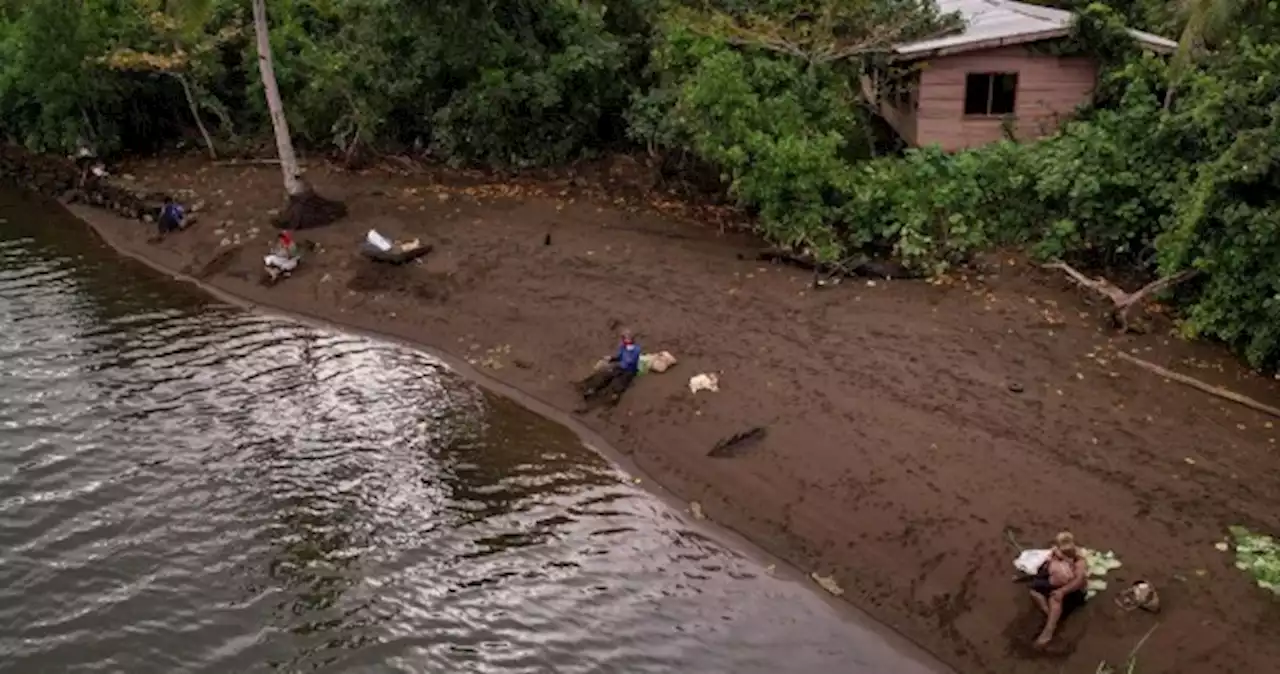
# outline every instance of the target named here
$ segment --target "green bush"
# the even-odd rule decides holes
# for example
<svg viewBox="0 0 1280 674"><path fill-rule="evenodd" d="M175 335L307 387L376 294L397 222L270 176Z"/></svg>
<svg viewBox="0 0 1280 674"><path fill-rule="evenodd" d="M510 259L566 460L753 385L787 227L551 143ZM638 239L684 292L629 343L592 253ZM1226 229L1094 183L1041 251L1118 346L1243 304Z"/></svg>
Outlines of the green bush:
<svg viewBox="0 0 1280 674"><path fill-rule="evenodd" d="M658 84L632 106L632 137L648 146L672 151L686 150L719 168L731 194L742 204L756 210L765 236L784 245L813 248L827 258L838 256L840 243L832 226L844 195L840 194L852 158L865 157L865 118L834 69L809 67L798 62L778 58L760 49L736 49L723 41L701 35L676 22L669 22L651 63ZM850 138L864 140L861 152Z"/></svg>

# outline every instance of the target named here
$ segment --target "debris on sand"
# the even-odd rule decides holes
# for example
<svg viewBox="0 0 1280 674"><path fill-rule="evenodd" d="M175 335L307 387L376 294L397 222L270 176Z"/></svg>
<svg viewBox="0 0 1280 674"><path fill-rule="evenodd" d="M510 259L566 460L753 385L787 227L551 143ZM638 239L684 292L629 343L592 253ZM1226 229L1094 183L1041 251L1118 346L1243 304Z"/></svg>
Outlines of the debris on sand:
<svg viewBox="0 0 1280 674"><path fill-rule="evenodd" d="M755 427L733 435L719 441L708 453L708 457L721 458L730 458L740 456L746 453L767 436L767 429L763 427Z"/></svg>
<svg viewBox="0 0 1280 674"><path fill-rule="evenodd" d="M700 391L705 390L713 392L718 392L718 376L714 373L703 373L693 376L689 381L689 388L692 394L696 394Z"/></svg>
<svg viewBox="0 0 1280 674"><path fill-rule="evenodd" d="M1115 602L1122 610L1131 611L1139 609L1154 613L1158 613L1160 609L1160 601L1158 593L1152 584L1144 580L1137 580L1132 583L1130 587L1116 597Z"/></svg>
<svg viewBox="0 0 1280 674"><path fill-rule="evenodd" d="M484 358L478 361L479 365L485 368L493 370L498 370L503 368L503 358L511 354L511 347L508 343L488 349ZM473 361L472 364L477 364Z"/></svg>
<svg viewBox="0 0 1280 674"><path fill-rule="evenodd" d="M397 265L401 265L417 259L430 253L433 249L432 244L424 244L418 237L408 241L391 241L372 228L367 233L365 239L360 246L360 253L370 260Z"/></svg>
<svg viewBox="0 0 1280 674"><path fill-rule="evenodd" d="M1106 590L1108 586L1105 577L1109 572L1122 566L1121 562L1112 551L1097 551L1081 547L1079 551L1086 561L1089 575L1087 587L1087 598L1091 599L1097 594Z"/></svg>
<svg viewBox="0 0 1280 674"><path fill-rule="evenodd" d="M695 520L705 520L706 516L700 503L696 501L692 501L689 505L690 511Z"/></svg>
<svg viewBox="0 0 1280 674"><path fill-rule="evenodd" d="M811 577L817 584L829 593L838 597L843 595L844 591L835 580L833 576L822 576L815 572L811 572Z"/></svg>
<svg viewBox="0 0 1280 674"><path fill-rule="evenodd" d="M1233 526L1229 528L1236 553L1235 567L1249 574L1261 588L1280 595L1280 541L1270 536L1252 531L1242 526Z"/></svg>

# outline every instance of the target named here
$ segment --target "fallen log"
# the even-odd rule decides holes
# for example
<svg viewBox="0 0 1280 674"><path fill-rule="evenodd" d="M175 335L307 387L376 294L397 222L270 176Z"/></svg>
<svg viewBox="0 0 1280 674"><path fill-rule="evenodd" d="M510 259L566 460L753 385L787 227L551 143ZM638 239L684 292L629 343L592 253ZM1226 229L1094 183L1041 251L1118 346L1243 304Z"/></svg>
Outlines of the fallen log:
<svg viewBox="0 0 1280 674"><path fill-rule="evenodd" d="M1129 316L1131 310L1153 295L1197 276L1200 271L1192 269L1181 271L1169 276L1160 278L1131 293L1123 290L1103 277L1090 278L1062 261L1043 265L1047 269L1055 269L1064 272L1073 282L1106 298L1112 302L1113 306L1110 312L1110 317L1114 324L1124 332L1131 332Z"/></svg>
<svg viewBox="0 0 1280 674"><path fill-rule="evenodd" d="M798 253L778 248L769 248L757 253L757 260L786 264L814 272L814 287L819 287L831 283L831 280L847 277L859 277L889 280L922 278L921 274L900 263L892 261L878 261L863 256L855 262L850 260L839 262L824 262L807 253ZM826 275L826 280L819 279L821 275Z"/></svg>
<svg viewBox="0 0 1280 674"><path fill-rule="evenodd" d="M731 458L743 455L767 436L767 429L763 427L754 427L721 440L708 452L708 457L721 458Z"/></svg>
<svg viewBox="0 0 1280 674"><path fill-rule="evenodd" d="M242 159L236 159L213 161L211 165L223 167L269 165L278 165L281 161L277 158L244 158ZM298 166L305 166L308 162L300 161Z"/></svg>
<svg viewBox="0 0 1280 674"><path fill-rule="evenodd" d="M1122 351L1118 351L1117 356L1137 366L1167 379L1177 382L1221 399L1227 400L1271 416L1280 418L1280 408L1270 406L1248 397L1223 388L1211 385L1186 375L1175 372L1145 360L1136 357Z"/></svg>

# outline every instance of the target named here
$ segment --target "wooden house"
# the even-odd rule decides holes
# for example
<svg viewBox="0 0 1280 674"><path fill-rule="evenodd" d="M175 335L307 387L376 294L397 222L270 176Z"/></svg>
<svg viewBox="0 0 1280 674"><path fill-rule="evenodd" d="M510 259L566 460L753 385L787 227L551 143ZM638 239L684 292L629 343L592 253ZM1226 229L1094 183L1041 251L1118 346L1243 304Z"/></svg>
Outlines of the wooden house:
<svg viewBox="0 0 1280 674"><path fill-rule="evenodd" d="M890 80L886 73L863 79L862 85L870 100L877 101L881 115L909 145L918 146L937 145L949 152L993 142L1008 137L1026 141L1051 134L1081 106L1090 103L1099 75L1099 60L1089 55L1054 55L1052 45L1070 37L1074 16L1071 12L1008 0L937 0L942 13L959 13L965 23L962 29L950 35L894 46L889 59L899 75ZM1141 47L1168 54L1178 47L1174 41L1132 29L1128 31Z"/></svg>

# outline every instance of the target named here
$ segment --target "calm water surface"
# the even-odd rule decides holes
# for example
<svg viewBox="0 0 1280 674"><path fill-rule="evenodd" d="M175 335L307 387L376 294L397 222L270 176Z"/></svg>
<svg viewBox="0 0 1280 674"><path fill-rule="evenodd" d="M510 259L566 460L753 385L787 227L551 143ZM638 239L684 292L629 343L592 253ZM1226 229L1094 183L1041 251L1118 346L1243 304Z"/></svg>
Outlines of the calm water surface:
<svg viewBox="0 0 1280 674"><path fill-rule="evenodd" d="M579 443L572 434L462 379L427 354L381 342L268 317L212 302L195 291L118 260L67 217L0 192L0 653L0 672L487 672L930 672L851 623L803 585L772 577L761 565L690 529L679 515Z"/></svg>

